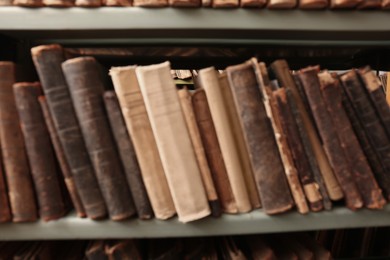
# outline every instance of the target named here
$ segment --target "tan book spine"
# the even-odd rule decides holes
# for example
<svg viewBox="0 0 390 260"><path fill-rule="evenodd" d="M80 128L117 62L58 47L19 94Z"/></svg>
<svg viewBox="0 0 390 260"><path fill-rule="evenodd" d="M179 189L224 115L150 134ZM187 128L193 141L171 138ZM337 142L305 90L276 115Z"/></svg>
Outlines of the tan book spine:
<svg viewBox="0 0 390 260"><path fill-rule="evenodd" d="M329 0L299 0L299 9L323 9L329 6Z"/></svg>
<svg viewBox="0 0 390 260"><path fill-rule="evenodd" d="M169 5L169 4L168 0L133 0L133 6L146 7L165 7Z"/></svg>
<svg viewBox="0 0 390 260"><path fill-rule="evenodd" d="M253 208L261 208L261 203L260 198L250 160L247 148L246 147L246 142L244 138L243 131L240 124L240 119L236 109L232 92L229 85L228 79L226 73L224 73L219 75L219 81L223 97L223 100L228 113L229 120L229 124L233 132L235 140L236 146L239 152L239 156L243 170L243 174L245 179L245 183L247 188L249 197Z"/></svg>
<svg viewBox="0 0 390 260"><path fill-rule="evenodd" d="M147 113L145 105L135 73L135 66L129 66L125 67L115 67L111 68L110 73L113 83L130 136L132 140L139 164L147 193L149 197L156 219L167 219L173 216L176 212L161 161L157 148L156 143Z"/></svg>
<svg viewBox="0 0 390 260"><path fill-rule="evenodd" d="M12 0L0 0L0 6L12 6Z"/></svg>
<svg viewBox="0 0 390 260"><path fill-rule="evenodd" d="M211 7L212 5L212 0L202 0L202 7Z"/></svg>
<svg viewBox="0 0 390 260"><path fill-rule="evenodd" d="M167 177L168 183L180 222L188 222L202 218L210 214L210 209L208 205L206 194L202 181L201 174L197 163L195 154L187 128L177 92L176 87L170 73L170 62L164 62L164 63L136 68L136 72L142 94L149 117L165 173Z"/></svg>
<svg viewBox="0 0 390 260"><path fill-rule="evenodd" d="M132 6L132 0L105 0L104 2L103 0L103 5L106 6L120 6L125 7Z"/></svg>
<svg viewBox="0 0 390 260"><path fill-rule="evenodd" d="M57 7L70 7L75 5L75 0L43 0L43 4L44 6Z"/></svg>
<svg viewBox="0 0 390 260"><path fill-rule="evenodd" d="M221 207L211 174L209 166L201 139L198 126L197 125L194 112L192 105L191 95L186 87L178 91L179 98L184 117L195 153L196 158L199 168L204 186L211 210L213 216L221 216Z"/></svg>
<svg viewBox="0 0 390 260"><path fill-rule="evenodd" d="M292 9L296 7L298 3L298 0L269 0L267 6L268 9Z"/></svg>
<svg viewBox="0 0 390 260"><path fill-rule="evenodd" d="M75 0L75 6L88 7L97 7L102 6L103 3L102 0Z"/></svg>
<svg viewBox="0 0 390 260"><path fill-rule="evenodd" d="M43 5L43 4L42 0L13 0L13 5L16 6L34 7L42 7Z"/></svg>
<svg viewBox="0 0 390 260"><path fill-rule="evenodd" d="M212 0L212 7L215 8L231 8L238 7L239 5L239 0Z"/></svg>
<svg viewBox="0 0 390 260"><path fill-rule="evenodd" d="M243 175L244 170L241 164L240 159L239 151L234 138L234 131L229 123L229 112L224 102L222 89L219 83L218 72L213 68L207 68L199 71L199 80L206 93L212 117L226 167L229 179L239 212L248 212L252 209L251 202L244 176Z"/></svg>

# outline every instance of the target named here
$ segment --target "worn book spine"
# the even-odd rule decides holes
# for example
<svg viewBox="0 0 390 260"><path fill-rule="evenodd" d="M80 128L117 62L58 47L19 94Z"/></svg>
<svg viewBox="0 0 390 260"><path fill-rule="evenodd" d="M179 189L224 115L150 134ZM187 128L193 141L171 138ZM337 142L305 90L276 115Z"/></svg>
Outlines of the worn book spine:
<svg viewBox="0 0 390 260"><path fill-rule="evenodd" d="M1 157L0 164L0 223L7 222L8 222L12 220L12 216L7 193L7 189L4 171L3 166L3 160Z"/></svg>
<svg viewBox="0 0 390 260"><path fill-rule="evenodd" d="M390 105L390 72L387 72L385 77L386 79L386 84L384 85L385 89L386 100L389 105ZM390 0L389 2L389 8L390 6Z"/></svg>
<svg viewBox="0 0 390 260"><path fill-rule="evenodd" d="M104 6L121 6L123 7L132 6L132 0L104 0L103 3Z"/></svg>
<svg viewBox="0 0 390 260"><path fill-rule="evenodd" d="M202 2L202 7L211 7L212 5L212 0L204 0L200 1Z"/></svg>
<svg viewBox="0 0 390 260"><path fill-rule="evenodd" d="M173 7L200 7L202 4L201 0L169 0L169 5Z"/></svg>
<svg viewBox="0 0 390 260"><path fill-rule="evenodd" d="M223 158L212 118L204 89L197 89L192 95L192 104L201 139L203 144L205 154L207 158L211 173L221 206L223 212L228 213L237 213L237 208L228 176Z"/></svg>
<svg viewBox="0 0 390 260"><path fill-rule="evenodd" d="M333 9L352 9L356 7L362 0L330 0L330 8Z"/></svg>
<svg viewBox="0 0 390 260"><path fill-rule="evenodd" d="M284 176L284 169L274 137L271 126L265 111L255 73L251 63L247 62L236 66L230 66L226 69L230 85L239 117L253 171L260 195L263 207L266 213L273 214L283 212L291 208L293 203L286 178Z"/></svg>
<svg viewBox="0 0 390 260"><path fill-rule="evenodd" d="M229 112L223 98L223 93L219 81L217 71L213 68L207 68L199 71L199 80L201 85L204 89L206 94L211 114L217 135L218 141L220 145L227 172L234 196L237 205L238 211L242 213L249 212L252 208L251 202L246 183L245 178L242 173L244 172L241 162L238 148L235 141L234 131L229 122Z"/></svg>
<svg viewBox="0 0 390 260"><path fill-rule="evenodd" d="M390 9L390 0L382 0L382 4L381 5L382 9L384 9L385 10Z"/></svg>
<svg viewBox="0 0 390 260"><path fill-rule="evenodd" d="M382 0L362 0L358 3L357 8L357 9L361 10L362 9L380 9L382 6Z"/></svg>
<svg viewBox="0 0 390 260"><path fill-rule="evenodd" d="M16 6L34 7L42 7L43 5L43 4L42 0L13 0L13 5Z"/></svg>
<svg viewBox="0 0 390 260"><path fill-rule="evenodd" d="M141 260L143 259L138 246L137 245L134 240L122 240L120 241L115 242L112 244L107 244L105 247L105 252L108 258L108 260Z"/></svg>
<svg viewBox="0 0 390 260"><path fill-rule="evenodd" d="M362 124L368 139L384 168L384 172L375 172L378 181L388 201L390 198L390 177L388 173L390 170L390 142L385 130L381 123L375 110L368 97L363 85L360 81L356 72L352 70L341 76L341 80L346 93L355 111L357 116Z"/></svg>
<svg viewBox="0 0 390 260"><path fill-rule="evenodd" d="M292 9L296 7L298 3L298 1L296 0L269 0L267 4L267 8L270 9Z"/></svg>
<svg viewBox="0 0 390 260"><path fill-rule="evenodd" d="M170 75L170 62L164 62L164 63L136 68L136 72L142 94L149 117L163 166L168 182L180 222L188 222L202 218L210 214L210 210L207 199L205 189L203 185L200 171L197 163L195 154L187 128L177 92L176 87Z"/></svg>
<svg viewBox="0 0 390 260"><path fill-rule="evenodd" d="M212 7L215 8L231 8L238 7L239 5L239 0L212 0Z"/></svg>
<svg viewBox="0 0 390 260"><path fill-rule="evenodd" d="M45 221L54 220L62 217L65 213L65 207L57 172L55 159L51 145L50 139L39 104L38 98L41 94L42 90L39 83L21 82L23 83L15 83L13 86L15 101L19 116L21 128L24 138L34 184L39 208L39 215Z"/></svg>
<svg viewBox="0 0 390 260"><path fill-rule="evenodd" d="M146 7L165 7L169 5L169 4L168 0L133 0L133 6Z"/></svg>
<svg viewBox="0 0 390 260"><path fill-rule="evenodd" d="M11 208L13 222L20 222L35 221L37 218L37 210L34 191L27 156L25 150L25 145L20 126L18 113L16 107L13 91L13 85L15 81L15 64L11 62L0 62L0 140L6 179L8 190L8 195Z"/></svg>
<svg viewBox="0 0 390 260"><path fill-rule="evenodd" d="M351 172L351 169L342 147L338 139L335 126L332 121L331 116L327 110L320 91L320 83L317 76L318 68L316 67L309 67L302 70L298 74L301 80L310 105L312 109L313 115L322 139L324 148L338 180L344 193L347 207L353 210L363 207L363 200Z"/></svg>
<svg viewBox="0 0 390 260"><path fill-rule="evenodd" d="M102 6L103 3L102 0L75 0L75 6L86 7L98 7Z"/></svg>
<svg viewBox="0 0 390 260"><path fill-rule="evenodd" d="M323 9L329 6L329 1L327 0L300 0L298 5L299 9Z"/></svg>
<svg viewBox="0 0 390 260"><path fill-rule="evenodd" d="M331 167L328 159L321 144L320 139L316 131L314 126L314 122L311 122L308 112L305 108L304 104L300 95L298 91L289 69L287 62L284 60L277 60L271 64L271 68L278 80L281 86L290 89L292 95L301 117L304 129L310 141L310 145L315 156L319 168L326 186L329 196L333 200L338 200L343 198L343 193L339 184Z"/></svg>
<svg viewBox="0 0 390 260"><path fill-rule="evenodd" d="M301 183L305 192L306 197L309 202L310 208L313 211L319 211L323 209L322 197L320 191L319 193L318 185L315 181L307 158L299 135L297 126L294 120L294 116L289 106L286 92L290 90L282 88L273 92L276 98L279 117L281 124L282 128L281 128L287 140L288 145L290 149L299 177Z"/></svg>
<svg viewBox="0 0 390 260"><path fill-rule="evenodd" d="M76 185L78 193L88 217L93 219L97 219L105 217L107 213L105 204L94 173L74 109L68 87L61 68L61 64L64 60L64 55L62 47L58 45L35 46L31 51L33 60L40 79L52 118L62 147Z"/></svg>
<svg viewBox="0 0 390 260"><path fill-rule="evenodd" d="M145 187L141 174L134 148L128 133L116 95L114 91L106 91L104 94L104 99L106 110L116 144L122 163L129 187L132 194L139 218L142 219L149 219L153 217L153 212Z"/></svg>
<svg viewBox="0 0 390 260"><path fill-rule="evenodd" d="M263 0L241 0L240 2L240 6L244 8L259 8L264 7L267 3L267 1Z"/></svg>
<svg viewBox="0 0 390 260"><path fill-rule="evenodd" d="M94 240L92 241L91 241L86 249L85 254L85 258L89 260L108 260L107 254L106 254L105 250L105 246L107 242L103 240Z"/></svg>
<svg viewBox="0 0 390 260"><path fill-rule="evenodd" d="M135 73L135 66L128 66L126 67L114 67L110 69L110 73L113 83L128 131L134 146L144 184L156 218L161 219L166 219L172 217L176 212L158 151L156 143L149 120L144 102Z"/></svg>
<svg viewBox="0 0 390 260"><path fill-rule="evenodd" d="M184 89L178 90L179 99L192 144L194 149L196 158L200 171L203 183L209 203L210 208L213 216L221 216L221 206L219 200L211 174L210 168L208 163L200 135L199 129L196 122L194 111L192 107L192 98L187 88L182 88Z"/></svg>
<svg viewBox="0 0 390 260"><path fill-rule="evenodd" d="M99 65L93 57L81 57L71 59L62 63L63 72L69 87L75 110L90 158L94 167L98 182L110 216L111 220L120 220L125 219L131 216L135 213L135 207L131 195L119 158L110 129L103 102L103 94L104 88L102 76L100 74Z"/></svg>
<svg viewBox="0 0 390 260"><path fill-rule="evenodd" d="M338 80L334 79L329 72L321 72L319 76L321 87L321 91L328 111L332 116L331 118L334 124L337 128L336 133L339 139L342 148L343 148L348 161L356 184L359 189L363 199L365 207L372 209L382 209L386 202L376 180L353 130L347 115L342 106L342 95Z"/></svg>
<svg viewBox="0 0 390 260"><path fill-rule="evenodd" d="M57 7L70 7L75 5L75 0L42 0L44 6Z"/></svg>
<svg viewBox="0 0 390 260"><path fill-rule="evenodd" d="M74 207L78 216L81 217L86 217L86 213L83 205L73 177L68 163L65 157L64 151L60 142L59 137L55 128L53 120L51 115L49 109L45 96L40 96L39 101L44 118L51 140L62 174L64 178L65 184L68 191Z"/></svg>

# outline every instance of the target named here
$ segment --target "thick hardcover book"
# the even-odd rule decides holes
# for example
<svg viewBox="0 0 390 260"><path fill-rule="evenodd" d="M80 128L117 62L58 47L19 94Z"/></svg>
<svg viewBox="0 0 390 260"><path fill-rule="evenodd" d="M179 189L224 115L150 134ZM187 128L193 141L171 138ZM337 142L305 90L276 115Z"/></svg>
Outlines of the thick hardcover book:
<svg viewBox="0 0 390 260"><path fill-rule="evenodd" d="M347 115L342 105L342 94L338 80L333 78L329 72L323 72L318 75L320 80L322 95L328 111L332 116L331 118L334 124L337 128L336 133L349 163L355 182L361 193L365 207L372 209L382 208L386 202L383 197L382 192L377 183L365 156L353 130Z"/></svg>
<svg viewBox="0 0 390 260"><path fill-rule="evenodd" d="M161 219L166 219L172 217L176 212L158 151L155 139L146 110L144 102L136 76L135 71L135 66L128 66L126 67L115 67L111 68L110 73L113 83L129 134L132 140L146 190L152 206L156 218Z"/></svg>
<svg viewBox="0 0 390 260"><path fill-rule="evenodd" d="M240 2L240 6L246 8L260 8L266 5L267 3L267 1L263 0L241 0Z"/></svg>
<svg viewBox="0 0 390 260"><path fill-rule="evenodd" d="M268 0L267 7L269 9L292 9L296 7L298 3L298 1L296 0L270 0L269 2Z"/></svg>
<svg viewBox="0 0 390 260"><path fill-rule="evenodd" d="M329 196L333 200L337 200L343 198L343 193L339 184L331 167L328 159L321 144L319 136L318 136L312 121L310 119L308 112L305 108L302 98L299 94L298 90L290 71L287 62L284 60L277 60L271 64L271 68L276 76L278 81L281 86L290 89L294 100L300 114L304 129L308 137L319 168L326 186Z"/></svg>
<svg viewBox="0 0 390 260"><path fill-rule="evenodd" d="M229 8L238 7L239 5L239 0L212 0L212 7L217 8Z"/></svg>
<svg viewBox="0 0 390 260"><path fill-rule="evenodd" d="M108 243L105 248L105 252L109 260L143 260L142 256L139 251L139 248L135 242L136 241L130 240L123 240L119 241L116 241L112 243Z"/></svg>
<svg viewBox="0 0 390 260"><path fill-rule="evenodd" d="M211 173L223 212L230 213L237 213L237 206L235 201L223 158L212 118L204 89L197 89L192 95L192 103L195 116L204 148L205 153L207 158Z"/></svg>
<svg viewBox="0 0 390 260"><path fill-rule="evenodd" d="M67 161L69 165L79 195L88 217L96 219L105 217L107 213L105 204L99 188L93 168L90 160L73 106L71 96L61 68L61 64L64 60L64 56L62 47L58 45L48 45L46 46L39 46L32 49L32 57L42 85L51 115Z"/></svg>
<svg viewBox="0 0 390 260"><path fill-rule="evenodd" d="M13 5L16 6L34 7L39 7L43 6L43 4L42 0L13 0Z"/></svg>
<svg viewBox="0 0 390 260"><path fill-rule="evenodd" d="M169 5L173 7L200 7L202 4L201 0L169 0Z"/></svg>
<svg viewBox="0 0 390 260"><path fill-rule="evenodd" d="M44 6L57 7L70 7L75 5L75 0L43 0L43 4Z"/></svg>
<svg viewBox="0 0 390 260"><path fill-rule="evenodd" d="M76 113L90 158L94 167L98 182L110 216L111 220L121 220L132 216L135 212L135 208L127 182L119 158L111 132L103 101L104 84L99 65L93 57L81 57L65 61L62 65L63 72L69 87Z"/></svg>
<svg viewBox="0 0 390 260"><path fill-rule="evenodd" d="M133 0L133 6L148 7L165 7L169 5L169 4L168 0Z"/></svg>
<svg viewBox="0 0 390 260"><path fill-rule="evenodd" d="M273 214L283 212L291 208L293 204L287 181L284 175L284 169L274 137L270 123L266 114L258 84L257 83L255 72L250 61L236 66L231 66L226 69L232 92L246 143L249 156L264 210L269 214Z"/></svg>
<svg viewBox="0 0 390 260"><path fill-rule="evenodd" d="M60 183L58 177L55 158L53 152L49 135L45 123L39 103L38 98L43 92L39 83L21 82L23 83L15 83L13 87L16 105L18 112L22 131L24 138L34 184L39 208L39 215L45 221L54 220L62 217L65 213L64 199L61 193Z"/></svg>
<svg viewBox="0 0 390 260"><path fill-rule="evenodd" d="M88 7L97 7L102 6L103 3L102 0L75 0L75 6Z"/></svg>
<svg viewBox="0 0 390 260"><path fill-rule="evenodd" d="M329 4L329 1L327 0L300 0L298 5L299 9L322 9L326 8Z"/></svg>
<svg viewBox="0 0 390 260"><path fill-rule="evenodd" d="M209 203L212 215L215 216L221 216L221 206L219 200L211 174L210 168L208 163L202 142L198 126L197 125L194 112L192 105L192 98L187 88L182 89L178 91L179 98L184 117L195 153L196 158L200 171L203 183Z"/></svg>
<svg viewBox="0 0 390 260"><path fill-rule="evenodd" d="M179 221L188 222L202 218L210 214L210 210L207 199L205 189L203 185L200 171L197 163L195 154L184 118L176 88L170 73L170 65L168 61L164 63L136 68L136 72L142 94L156 141L158 149L178 215Z"/></svg>
<svg viewBox="0 0 390 260"><path fill-rule="evenodd" d="M114 91L106 91L104 94L104 101L108 117L116 144L121 160L130 190L137 210L138 216L141 219L149 219L153 217L153 212L145 187L141 174L136 154L135 153L133 144L129 136L119 104L118 99Z"/></svg>
<svg viewBox="0 0 390 260"><path fill-rule="evenodd" d="M20 126L18 113L16 107L13 91L13 85L15 81L15 65L11 62L0 62L0 140L6 178L9 199L12 215L13 222L20 222L35 221L37 218L37 210L32 180L27 158L24 141Z"/></svg>
<svg viewBox="0 0 390 260"><path fill-rule="evenodd" d="M204 89L206 94L211 114L217 135L218 141L220 145L227 172L239 213L248 212L252 209L251 201L246 184L245 178L243 175L244 170L241 164L239 150L235 142L234 131L229 122L229 112L223 98L223 94L218 77L218 72L213 68L207 68L199 71L199 80L201 85Z"/></svg>
<svg viewBox="0 0 390 260"><path fill-rule="evenodd" d="M11 221L12 217L7 193L7 189L4 171L3 168L3 161L1 157L0 164L0 223L4 222L8 222Z"/></svg>
<svg viewBox="0 0 390 260"><path fill-rule="evenodd" d="M363 206L363 202L362 198L351 171L351 169L346 156L338 138L336 131L336 126L332 121L331 115L327 110L325 103L321 94L320 83L317 75L318 71L318 67L309 67L302 70L298 74L301 80L310 105L311 106L313 115L323 142L323 146L339 182L344 193L346 204L348 208L355 210Z"/></svg>
<svg viewBox="0 0 390 260"><path fill-rule="evenodd" d="M330 0L330 8L333 9L352 9L356 7L361 1L362 0Z"/></svg>
<svg viewBox="0 0 390 260"><path fill-rule="evenodd" d="M390 176L388 173L390 170L390 145L389 138L372 104L356 72L352 70L341 76L344 88L357 116L362 124L369 141L380 160L380 162L383 166L384 170L383 172L374 172L379 183L387 199L390 200ZM372 165L373 169L376 166Z"/></svg>
<svg viewBox="0 0 390 260"><path fill-rule="evenodd" d="M68 191L74 207L76 212L79 217L86 217L86 213L83 205L78 191L76 187L75 181L68 163L65 157L64 151L59 139L59 137L55 128L53 120L51 115L49 109L45 96L40 96L39 101L44 118L51 140L54 149L65 183L66 187Z"/></svg>

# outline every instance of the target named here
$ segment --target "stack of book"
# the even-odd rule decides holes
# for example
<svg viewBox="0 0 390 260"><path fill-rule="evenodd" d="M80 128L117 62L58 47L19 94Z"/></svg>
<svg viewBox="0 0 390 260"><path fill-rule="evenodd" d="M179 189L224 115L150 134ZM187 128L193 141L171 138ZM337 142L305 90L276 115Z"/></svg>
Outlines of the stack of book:
<svg viewBox="0 0 390 260"><path fill-rule="evenodd" d="M11 62L0 62L0 141L4 171L0 171L0 221L26 222L35 220L39 217L46 221L63 217L72 203L79 217L121 220L137 215L139 219L167 219L177 214L180 221L189 222L211 215L245 213L261 207L266 214L278 214L294 209L303 214L332 209L332 201L344 200L346 206L352 210L361 208L382 209L390 198L390 110L379 79L369 67L354 69L340 75L312 66L292 73L285 60L277 60L268 67L254 58L242 64L227 67L223 72L210 68L201 69L193 79L195 90L177 89L172 76L188 78L191 73L172 73L169 62L146 66L112 67L109 72L115 91L107 89L102 68L94 57L78 57L65 60L63 48L59 44L33 47L32 57L41 82L15 82L15 65Z"/></svg>

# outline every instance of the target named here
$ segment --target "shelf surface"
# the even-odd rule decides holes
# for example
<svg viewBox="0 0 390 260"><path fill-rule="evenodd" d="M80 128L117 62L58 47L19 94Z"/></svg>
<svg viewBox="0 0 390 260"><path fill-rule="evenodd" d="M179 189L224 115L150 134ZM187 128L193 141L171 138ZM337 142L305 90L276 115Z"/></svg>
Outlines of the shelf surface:
<svg viewBox="0 0 390 260"><path fill-rule="evenodd" d="M390 205L387 205L385 209L380 211L360 210L357 212L353 212L345 208L336 208L331 211L316 213L311 213L304 216L294 212L276 216L269 216L264 214L260 209L247 214L237 215L225 215L220 218L215 219L210 217L202 220L184 224L178 222L176 218L167 221L153 220L143 221L135 219L122 222L116 222L107 220L103 221L94 221L87 219L81 219L71 214L68 216L59 220L46 223L41 222L16 224L12 223L0 224L0 240L64 239L123 238L180 237L195 236L228 235L270 233L296 231L318 230L325 229L390 226Z"/></svg>

